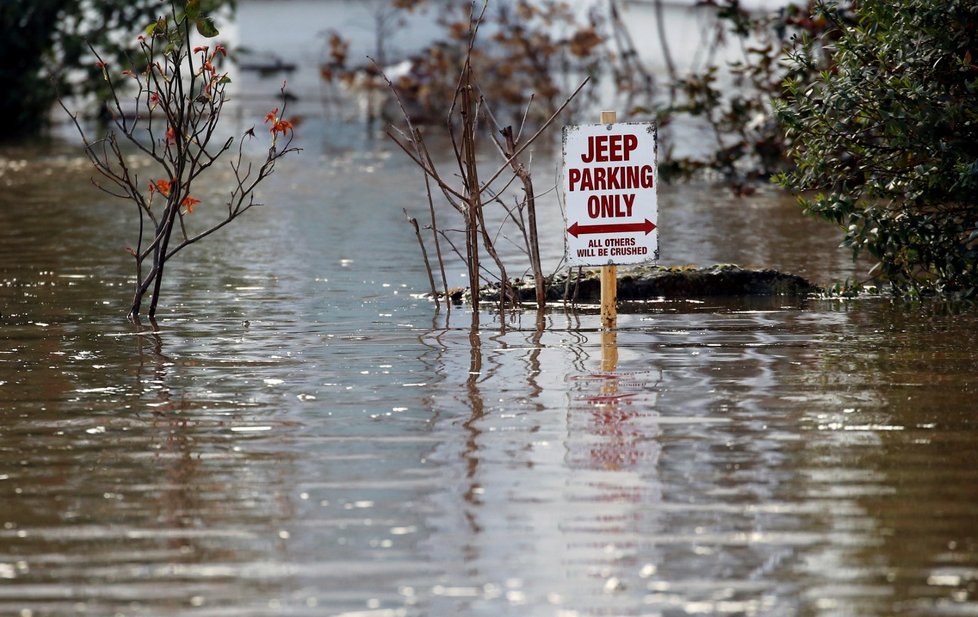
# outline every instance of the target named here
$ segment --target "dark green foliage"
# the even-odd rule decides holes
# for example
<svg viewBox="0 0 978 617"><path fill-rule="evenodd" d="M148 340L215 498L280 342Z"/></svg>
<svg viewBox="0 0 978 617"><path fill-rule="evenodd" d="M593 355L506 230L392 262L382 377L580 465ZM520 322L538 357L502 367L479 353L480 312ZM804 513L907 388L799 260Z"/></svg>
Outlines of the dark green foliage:
<svg viewBox="0 0 978 617"><path fill-rule="evenodd" d="M838 38L833 56L834 70L824 72L815 85L789 80L787 94L779 106L779 117L793 146L791 152L798 168L778 178L784 186L804 194L803 205L809 214L834 222L844 229L844 242L856 255L867 253L879 260L878 273L901 292L941 291L974 294L978 289L978 40L978 4L972 0L862 0L858 5L858 19L849 25L837 19L838 4L822 6L825 16L836 22ZM811 40L799 46L791 59L799 67L810 66Z"/></svg>
<svg viewBox="0 0 978 617"><path fill-rule="evenodd" d="M46 125L50 111L59 93L63 96L77 94L94 96L96 101L104 101L109 93L89 44L97 47L106 63L115 66L130 67L125 51L132 47L135 35L160 16L170 12L170 2L158 0L2 0L0 6L0 140L36 134ZM209 13L221 6L234 6L234 0L203 0L200 11Z"/></svg>
<svg viewBox="0 0 978 617"><path fill-rule="evenodd" d="M63 7L69 3L64 0L10 0L0 3L0 66L0 138L17 136L32 132L42 123L55 98L55 88L42 76L41 65L50 56L54 38L54 24Z"/></svg>

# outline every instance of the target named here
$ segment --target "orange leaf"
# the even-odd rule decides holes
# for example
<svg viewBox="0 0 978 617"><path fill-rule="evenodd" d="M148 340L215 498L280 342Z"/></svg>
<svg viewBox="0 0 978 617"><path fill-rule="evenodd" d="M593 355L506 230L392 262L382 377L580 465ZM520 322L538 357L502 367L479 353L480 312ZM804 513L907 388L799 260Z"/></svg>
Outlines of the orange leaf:
<svg viewBox="0 0 978 617"><path fill-rule="evenodd" d="M193 212L193 207L200 203L200 200L189 195L182 200L181 206L185 208L188 214Z"/></svg>
<svg viewBox="0 0 978 617"><path fill-rule="evenodd" d="M293 125L290 121L284 120L278 120L269 130L274 134L280 132L283 134L293 129Z"/></svg>
<svg viewBox="0 0 978 617"><path fill-rule="evenodd" d="M156 187L159 192L165 197L169 197L171 189L171 184L168 180L156 180Z"/></svg>

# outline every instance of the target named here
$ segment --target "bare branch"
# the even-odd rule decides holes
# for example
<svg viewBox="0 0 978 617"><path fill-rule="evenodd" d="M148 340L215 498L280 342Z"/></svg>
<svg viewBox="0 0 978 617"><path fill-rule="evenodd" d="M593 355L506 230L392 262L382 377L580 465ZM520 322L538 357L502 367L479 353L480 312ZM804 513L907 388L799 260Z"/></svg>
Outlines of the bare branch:
<svg viewBox="0 0 978 617"><path fill-rule="evenodd" d="M535 133L514 152L496 172L491 175L489 180L484 183L487 187L489 185L511 165L513 159L518 156L542 134L563 110L576 96L591 79L588 75L574 91L544 123L538 129Z"/></svg>

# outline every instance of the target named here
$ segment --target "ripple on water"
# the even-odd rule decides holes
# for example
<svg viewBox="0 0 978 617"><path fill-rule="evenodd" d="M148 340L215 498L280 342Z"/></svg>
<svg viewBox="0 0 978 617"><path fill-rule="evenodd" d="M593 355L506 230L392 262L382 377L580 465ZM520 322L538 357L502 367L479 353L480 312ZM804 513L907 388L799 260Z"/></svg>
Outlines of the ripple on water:
<svg viewBox="0 0 978 617"><path fill-rule="evenodd" d="M0 215L0 614L253 615L435 616L618 615L875 616L976 614L978 583L976 424L978 325L971 309L928 303L729 300L663 301L623 311L611 346L594 313L553 307L538 330L535 315L435 311L419 294L425 285L415 243L373 206L401 201L412 170L370 147L339 170L351 182L369 172L367 188L337 187L324 202L324 188L297 170L275 175L272 196L298 185L289 202L192 253L168 281L159 323L134 326L123 319L132 281L123 250L126 222L113 205L85 190L87 175L65 164L62 184L30 177L16 166L2 168L4 180L19 174ZM744 245L748 255L812 267L827 239L771 232L741 243L726 217L698 220L715 195L699 186L668 189L691 206L673 219L685 238L677 253L712 259ZM790 203L760 201L767 225L793 226ZM95 237L120 238L109 246L93 246Z"/></svg>

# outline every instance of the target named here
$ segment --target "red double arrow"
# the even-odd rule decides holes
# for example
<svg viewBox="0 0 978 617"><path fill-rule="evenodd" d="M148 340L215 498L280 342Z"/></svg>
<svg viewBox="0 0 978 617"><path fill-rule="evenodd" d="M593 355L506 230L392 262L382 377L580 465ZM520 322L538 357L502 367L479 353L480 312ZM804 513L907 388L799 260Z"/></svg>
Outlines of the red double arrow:
<svg viewBox="0 0 978 617"><path fill-rule="evenodd" d="M599 224L589 225L582 225L576 222L568 228L568 232L575 237L586 234L605 234L635 232L643 232L647 235L656 228L656 225L647 219L642 223Z"/></svg>

